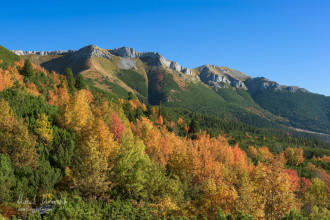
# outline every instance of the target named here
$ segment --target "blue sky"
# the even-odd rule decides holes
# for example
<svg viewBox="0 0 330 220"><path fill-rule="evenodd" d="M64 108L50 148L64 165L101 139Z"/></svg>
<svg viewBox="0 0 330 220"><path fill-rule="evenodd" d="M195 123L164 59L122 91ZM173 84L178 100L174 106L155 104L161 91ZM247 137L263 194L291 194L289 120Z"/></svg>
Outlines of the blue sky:
<svg viewBox="0 0 330 220"><path fill-rule="evenodd" d="M193 68L206 64L211 64L230 67L243 72L253 77L262 76L285 85L297 85L313 92L330 96L330 0L324 0L167 0L127 1L123 0L113 1L63 1L7 1L1 3L0 12L0 44L9 49L36 50L78 49L86 45L95 44L103 48L111 49L120 46L128 46L140 51L155 51L160 53L167 59L176 61L183 66Z"/></svg>

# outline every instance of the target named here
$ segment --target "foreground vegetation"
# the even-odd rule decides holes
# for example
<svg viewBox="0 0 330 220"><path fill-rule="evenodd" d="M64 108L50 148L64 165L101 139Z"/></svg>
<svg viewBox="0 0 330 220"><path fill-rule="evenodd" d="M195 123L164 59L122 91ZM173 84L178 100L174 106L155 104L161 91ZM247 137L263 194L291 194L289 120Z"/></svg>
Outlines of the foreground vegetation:
<svg viewBox="0 0 330 220"><path fill-rule="evenodd" d="M71 70L67 69L65 75L60 75L54 72L50 73L38 66L34 66L28 61L22 60L0 70L0 213L2 218L12 218L41 219L41 214L44 219L243 219L302 219L306 218L319 219L329 219L330 178L329 173L329 146L319 141L255 128L238 123L234 124L213 117L193 113L186 110L167 108L162 105L153 107L144 105L130 93L126 99L120 99L101 90L87 86L81 76L74 78ZM42 213L41 208L49 212Z"/></svg>

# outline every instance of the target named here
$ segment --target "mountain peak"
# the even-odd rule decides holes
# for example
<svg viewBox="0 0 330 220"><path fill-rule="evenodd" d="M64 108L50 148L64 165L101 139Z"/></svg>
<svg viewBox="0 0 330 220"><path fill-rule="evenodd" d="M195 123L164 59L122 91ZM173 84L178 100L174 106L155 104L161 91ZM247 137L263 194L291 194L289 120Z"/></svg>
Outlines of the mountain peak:
<svg viewBox="0 0 330 220"><path fill-rule="evenodd" d="M137 58L139 57L141 53L139 52L138 52L132 48L126 47L118 47L112 50L109 50L111 53L117 56L119 56L125 58Z"/></svg>

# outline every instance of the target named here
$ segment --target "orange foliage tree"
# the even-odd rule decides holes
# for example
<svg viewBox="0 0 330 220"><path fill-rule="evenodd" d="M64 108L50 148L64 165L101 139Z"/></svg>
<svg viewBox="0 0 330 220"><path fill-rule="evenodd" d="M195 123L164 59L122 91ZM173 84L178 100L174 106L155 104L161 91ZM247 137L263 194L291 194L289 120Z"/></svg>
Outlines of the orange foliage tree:
<svg viewBox="0 0 330 220"><path fill-rule="evenodd" d="M123 134L126 128L125 127L123 123L119 118L117 113L112 113L111 117L112 121L111 119L110 129L111 131L114 135L114 139L118 141L121 141Z"/></svg>

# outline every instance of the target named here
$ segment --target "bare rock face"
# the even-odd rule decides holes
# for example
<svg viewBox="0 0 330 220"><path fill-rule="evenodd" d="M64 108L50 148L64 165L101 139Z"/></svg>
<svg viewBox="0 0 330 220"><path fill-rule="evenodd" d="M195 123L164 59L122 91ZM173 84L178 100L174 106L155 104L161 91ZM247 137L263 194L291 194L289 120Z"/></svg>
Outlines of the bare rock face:
<svg viewBox="0 0 330 220"><path fill-rule="evenodd" d="M245 84L241 81L239 80L234 81L232 82L232 86L236 88L241 88L246 89L246 88Z"/></svg>
<svg viewBox="0 0 330 220"><path fill-rule="evenodd" d="M95 45L91 45L84 47L73 53L72 52L71 58L79 60L77 59L89 58L93 56L97 57L101 57L106 58L111 60L113 56L111 53L106 50L100 48Z"/></svg>
<svg viewBox="0 0 330 220"><path fill-rule="evenodd" d="M119 56L125 58L139 58L139 57L141 53L140 53L136 51L132 48L124 47L118 47L112 50L110 50L108 51L117 56Z"/></svg>
<svg viewBox="0 0 330 220"><path fill-rule="evenodd" d="M306 89L300 88L296 86L286 86L278 84L277 82L271 81L263 77L258 77L254 78L251 78L245 81L245 83L250 91L254 92L265 91L288 91L294 93L298 91L304 92L308 92Z"/></svg>
<svg viewBox="0 0 330 220"><path fill-rule="evenodd" d="M191 75L192 73L193 72L189 69L183 67L176 62L172 61L166 60L163 56L156 52L138 52L131 48L125 47L120 47L112 50L109 50L112 54L123 58L138 58L144 61L153 66L162 66L171 69L175 71L181 72L187 75Z"/></svg>
<svg viewBox="0 0 330 220"><path fill-rule="evenodd" d="M222 88L229 88L229 85L234 86L232 87L238 88L247 89L244 83L240 80L234 77L230 74L229 75L228 70L224 70L216 66L207 64L199 68L200 73L199 76L202 82L203 82L208 85L213 86L217 89ZM236 71L239 73L241 72Z"/></svg>
<svg viewBox="0 0 330 220"><path fill-rule="evenodd" d="M138 69L136 65L136 61L135 59L123 58L120 57L120 59L118 63L118 67L121 69L133 69L137 70Z"/></svg>
<svg viewBox="0 0 330 220"><path fill-rule="evenodd" d="M205 65L199 68L200 72L200 77L201 81L208 85L213 86L214 86L217 88L221 88L224 87L220 85L220 82L222 82L226 84L230 84L230 82L228 78L227 77L216 74L214 72L212 69L213 66L208 64L209 65Z"/></svg>

